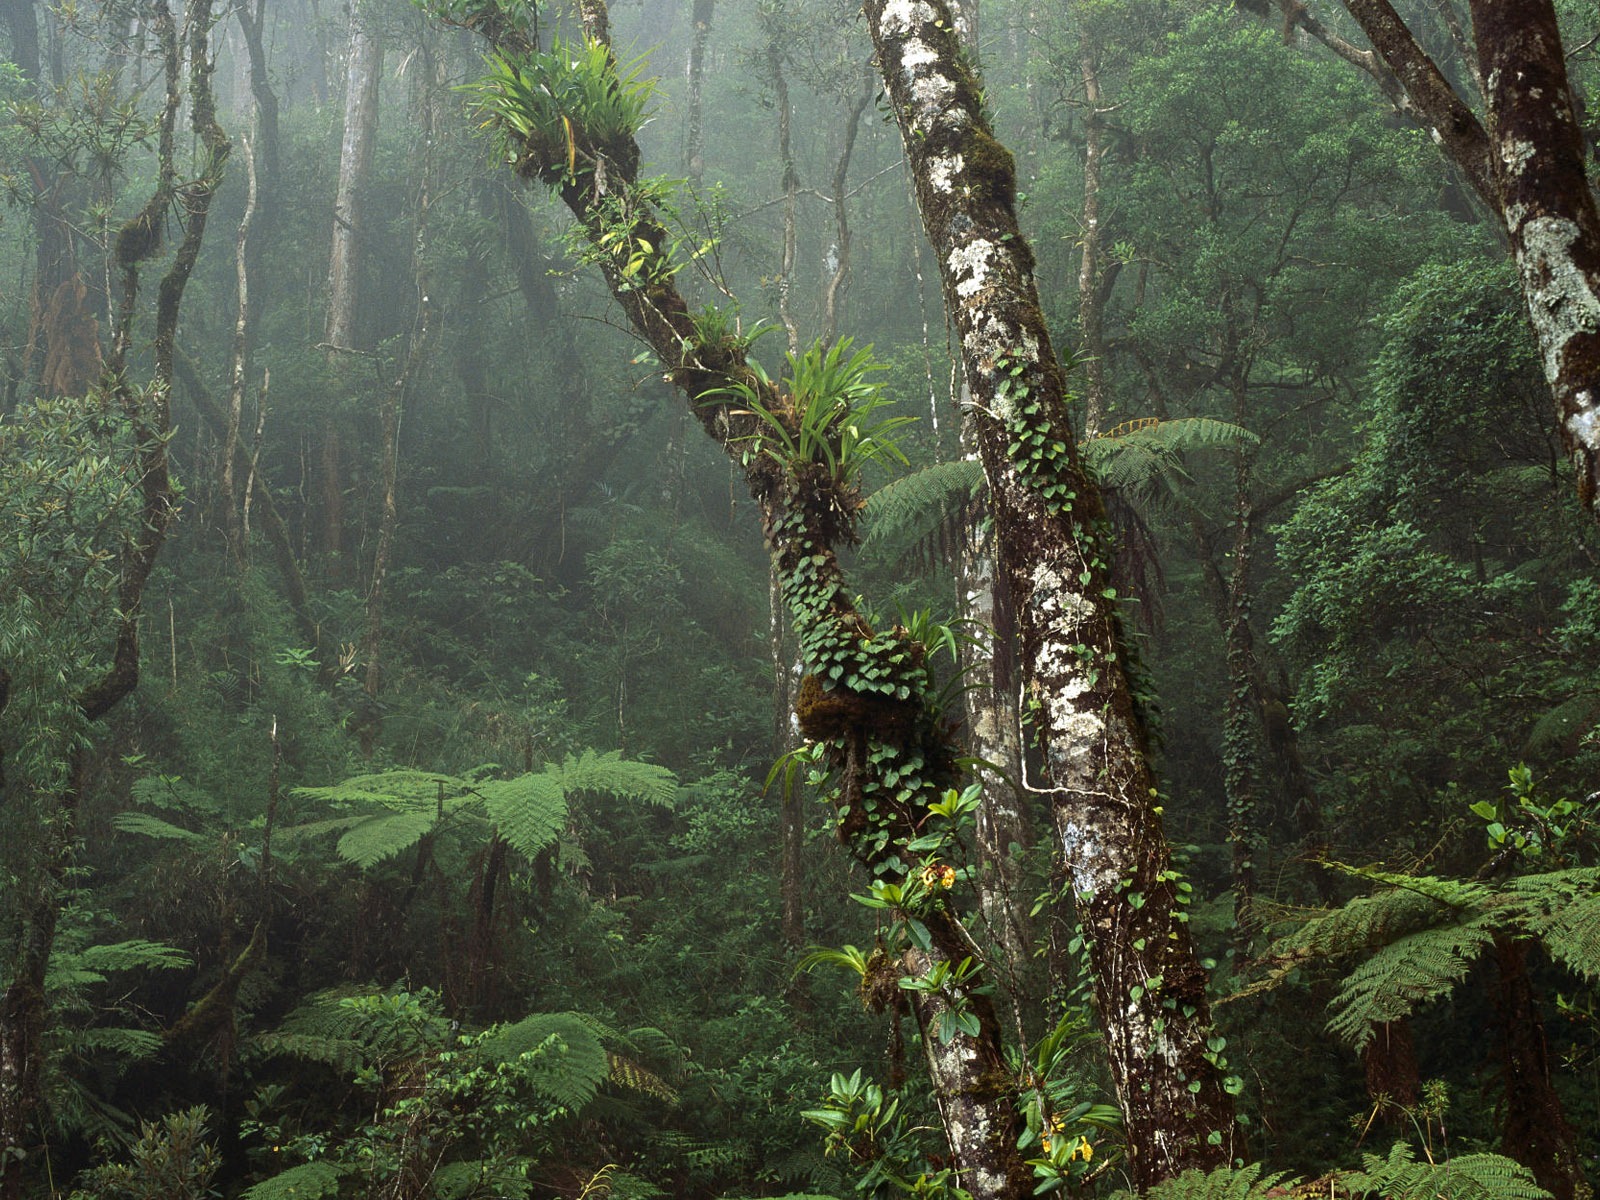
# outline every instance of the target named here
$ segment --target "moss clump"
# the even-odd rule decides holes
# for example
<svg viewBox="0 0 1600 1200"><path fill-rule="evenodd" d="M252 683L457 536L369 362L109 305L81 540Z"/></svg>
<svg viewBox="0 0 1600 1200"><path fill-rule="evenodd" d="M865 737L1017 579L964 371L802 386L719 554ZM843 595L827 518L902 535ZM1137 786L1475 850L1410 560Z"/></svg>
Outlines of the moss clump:
<svg viewBox="0 0 1600 1200"><path fill-rule="evenodd" d="M980 200L1009 207L1014 204L1016 192L1016 174L1015 161L1011 153L985 129L976 126L970 130L962 150L964 161L963 182L972 189L972 194Z"/></svg>

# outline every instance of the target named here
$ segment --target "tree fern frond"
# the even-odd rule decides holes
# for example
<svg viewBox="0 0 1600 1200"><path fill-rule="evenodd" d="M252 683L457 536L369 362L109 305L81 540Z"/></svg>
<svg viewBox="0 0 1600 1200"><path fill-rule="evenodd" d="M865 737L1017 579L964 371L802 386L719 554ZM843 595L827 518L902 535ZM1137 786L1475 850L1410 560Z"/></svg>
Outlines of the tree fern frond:
<svg viewBox="0 0 1600 1200"><path fill-rule="evenodd" d="M1425 928L1456 918L1458 913L1479 911L1490 894L1482 884L1430 877L1408 877L1376 872L1355 872L1392 889L1354 899L1342 907L1312 918L1297 930L1274 943L1272 956L1294 960L1345 957L1365 953Z"/></svg>
<svg viewBox="0 0 1600 1200"><path fill-rule="evenodd" d="M1087 440L1080 446L1086 463L1095 471L1103 485L1148 500L1157 500L1174 491L1176 483L1189 480L1180 458L1186 452L1243 445L1260 441L1256 435L1241 426L1209 418L1144 419L1127 422L1098 437Z"/></svg>
<svg viewBox="0 0 1600 1200"><path fill-rule="evenodd" d="M662 766L624 759L619 751L600 753L587 748L579 755L570 756L554 771L567 795L577 792L597 792L645 802L660 807L669 807L676 801L678 790L676 775Z"/></svg>
<svg viewBox="0 0 1600 1200"><path fill-rule="evenodd" d="M1386 1158L1371 1154L1363 1155L1364 1170L1346 1175L1341 1180L1352 1194L1391 1200L1549 1200L1549 1194L1538 1186L1528 1169L1511 1159L1488 1153L1463 1155L1439 1163L1417 1162L1409 1145L1397 1142Z"/></svg>
<svg viewBox="0 0 1600 1200"><path fill-rule="evenodd" d="M62 1048L70 1053L82 1056L100 1053L109 1054L130 1061L143 1061L151 1058L162 1048L162 1039L158 1034L142 1029L112 1026L92 1026L65 1031L61 1036Z"/></svg>
<svg viewBox="0 0 1600 1200"><path fill-rule="evenodd" d="M613 1084L663 1100L669 1103L677 1103L679 1093L659 1075L630 1058L608 1051L608 1079Z"/></svg>
<svg viewBox="0 0 1600 1200"><path fill-rule="evenodd" d="M345 832L336 845L338 856L364 870L411 847L434 828L439 818L435 805L369 817Z"/></svg>
<svg viewBox="0 0 1600 1200"><path fill-rule="evenodd" d="M567 825L568 807L564 791L558 779L547 773L524 775L511 780L483 782L477 785L477 792L484 800L488 816L508 843L521 854L531 858L551 844Z"/></svg>
<svg viewBox="0 0 1600 1200"><path fill-rule="evenodd" d="M1294 1182L1283 1171L1262 1177L1262 1163L1252 1163L1240 1168L1222 1168L1208 1172L1192 1169L1155 1185L1145 1193L1146 1200L1260 1200L1276 1190L1280 1192L1292 1187ZM1130 1193L1120 1192L1114 1194L1114 1200L1128 1200Z"/></svg>
<svg viewBox="0 0 1600 1200"><path fill-rule="evenodd" d="M1600 868L1582 868L1521 877L1511 882L1508 893L1522 929L1540 940L1549 955L1573 972L1591 980L1600 980Z"/></svg>
<svg viewBox="0 0 1600 1200"><path fill-rule="evenodd" d="M120 832L136 834L157 839L196 842L204 840L200 834L142 812L130 811L116 814L111 821L112 827Z"/></svg>
<svg viewBox="0 0 1600 1200"><path fill-rule="evenodd" d="M176 775L141 776L130 785L129 792L134 802L145 807L179 811L219 813L222 807L210 793Z"/></svg>
<svg viewBox="0 0 1600 1200"><path fill-rule="evenodd" d="M440 798L458 797L471 789L467 781L441 773L410 770L397 770L383 773L354 777L328 787L300 787L293 790L295 796L338 804L378 805L389 808L405 810L424 804L437 804Z"/></svg>
<svg viewBox="0 0 1600 1200"><path fill-rule="evenodd" d="M1590 693L1571 698L1549 710L1536 720L1528 734L1522 750L1524 756L1532 757L1550 753L1573 752L1565 747L1576 749L1576 742L1600 723L1600 694Z"/></svg>
<svg viewBox="0 0 1600 1200"><path fill-rule="evenodd" d="M352 1169L323 1160L316 1160L289 1168L288 1170L252 1186L243 1193L244 1200L313 1200L338 1193L340 1178Z"/></svg>
<svg viewBox="0 0 1600 1200"><path fill-rule="evenodd" d="M864 513L866 532L864 548L897 547L919 545L934 537L952 521L964 519L985 485L981 464L975 460L963 459L930 466L892 480L867 498Z"/></svg>
<svg viewBox="0 0 1600 1200"><path fill-rule="evenodd" d="M520 1021L494 1028L479 1046L488 1057L511 1063L530 1053L546 1048L527 1063L529 1085L540 1094L574 1113L587 1103L610 1072L609 1058L599 1038L578 1013L547 1013L530 1015Z"/></svg>
<svg viewBox="0 0 1600 1200"><path fill-rule="evenodd" d="M1481 913L1467 921L1421 930L1380 948L1348 975L1330 1006L1337 1011L1327 1029L1360 1051L1374 1033L1374 1027L1407 1016L1417 1007L1448 992L1464 978L1483 949L1492 941L1494 932L1492 916Z"/></svg>
<svg viewBox="0 0 1600 1200"><path fill-rule="evenodd" d="M52 955L45 986L52 991L78 986L105 982L105 973L131 970L184 968L192 965L192 959L182 951L163 943L139 939L132 939Z"/></svg>

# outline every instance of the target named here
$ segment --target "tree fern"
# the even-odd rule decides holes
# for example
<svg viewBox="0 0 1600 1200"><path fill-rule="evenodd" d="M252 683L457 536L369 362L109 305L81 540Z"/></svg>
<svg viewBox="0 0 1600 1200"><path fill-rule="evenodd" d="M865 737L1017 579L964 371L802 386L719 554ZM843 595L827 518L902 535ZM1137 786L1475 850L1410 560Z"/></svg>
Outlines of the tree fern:
<svg viewBox="0 0 1600 1200"><path fill-rule="evenodd" d="M335 845L339 857L365 870L408 849L433 830L440 820L436 807L430 804L407 811L383 814L366 819L355 825L342 835Z"/></svg>
<svg viewBox="0 0 1600 1200"><path fill-rule="evenodd" d="M528 1082L535 1092L574 1113L590 1101L610 1070L609 1058L597 1034L579 1014L571 1013L533 1014L517 1022L494 1028L480 1043L480 1051L491 1059L512 1063L527 1054L537 1054L528 1063Z"/></svg>
<svg viewBox="0 0 1600 1200"><path fill-rule="evenodd" d="M965 524L984 485L983 469L978 461L966 459L929 466L893 480L868 497L864 512L867 548L916 547L935 541L942 545L954 538L950 527Z"/></svg>
<svg viewBox="0 0 1600 1200"><path fill-rule="evenodd" d="M1146 1194L1147 1200L1254 1200L1276 1194L1281 1195L1291 1189L1296 1181L1288 1178L1284 1171L1262 1177L1262 1163L1252 1163L1236 1169L1223 1168L1208 1172L1193 1169L1151 1187ZM1114 1193L1114 1200L1132 1200L1129 1192Z"/></svg>
<svg viewBox="0 0 1600 1200"><path fill-rule="evenodd" d="M244 1200L315 1200L338 1193L340 1180L352 1168L322 1160L317 1160L295 1166L247 1189L243 1194Z"/></svg>
<svg viewBox="0 0 1600 1200"><path fill-rule="evenodd" d="M570 756L560 765L546 770L557 778L567 796L582 792L604 793L668 808L675 802L678 790L676 778L672 772L661 766L624 759L619 751L601 753L588 748L578 755Z"/></svg>
<svg viewBox="0 0 1600 1200"><path fill-rule="evenodd" d="M484 782L478 786L478 792L484 801L488 816L508 843L521 854L532 858L555 840L565 827L568 814L566 794L558 777L549 773L525 774L513 780Z"/></svg>
<svg viewBox="0 0 1600 1200"><path fill-rule="evenodd" d="M112 827L119 831L164 840L199 842L205 840L200 834L145 813L134 811L117 813L111 820Z"/></svg>
<svg viewBox="0 0 1600 1200"><path fill-rule="evenodd" d="M1340 908L1312 918L1294 932L1276 941L1272 954L1297 960L1351 956L1393 943L1400 938L1463 913L1472 914L1480 910L1490 894L1484 885L1441 878L1397 876L1378 872L1353 872L1390 889L1355 899Z"/></svg>
<svg viewBox="0 0 1600 1200"><path fill-rule="evenodd" d="M1477 958L1495 937L1491 915L1481 912L1470 919L1412 933L1376 951L1346 977L1331 1005L1336 1014L1328 1023L1329 1030L1359 1051L1367 1044L1378 1025L1400 1019L1428 1001L1449 993L1466 975Z"/></svg>
<svg viewBox="0 0 1600 1200"><path fill-rule="evenodd" d="M60 952L52 956L45 986L52 991L105 982L107 973L118 971L185 968L193 964L191 958L181 951L163 943L139 939L92 946L77 950Z"/></svg>
<svg viewBox="0 0 1600 1200"><path fill-rule="evenodd" d="M1086 464L1096 472L1103 487L1116 489L1146 502L1158 502L1176 492L1176 485L1189 479L1182 465L1182 454L1193 451L1237 446L1258 441L1256 435L1237 425L1209 418L1181 418L1169 420L1145 418L1128 422L1080 445Z"/></svg>
<svg viewBox="0 0 1600 1200"><path fill-rule="evenodd" d="M1600 979L1600 868L1580 868L1517 878L1509 887L1512 909L1525 933L1539 939L1550 956L1575 973L1592 981Z"/></svg>
<svg viewBox="0 0 1600 1200"><path fill-rule="evenodd" d="M1351 1194L1393 1200L1549 1200L1549 1194L1536 1184L1531 1173L1519 1163L1499 1155L1485 1153L1465 1155L1437 1163L1417 1161L1409 1145L1396 1142L1386 1158L1371 1154L1363 1155L1364 1170L1344 1175L1341 1181Z"/></svg>

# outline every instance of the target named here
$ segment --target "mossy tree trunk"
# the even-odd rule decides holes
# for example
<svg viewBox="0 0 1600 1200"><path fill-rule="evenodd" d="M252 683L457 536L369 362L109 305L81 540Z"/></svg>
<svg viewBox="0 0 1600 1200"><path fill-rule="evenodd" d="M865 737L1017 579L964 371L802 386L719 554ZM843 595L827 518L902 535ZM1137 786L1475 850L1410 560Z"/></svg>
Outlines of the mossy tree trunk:
<svg viewBox="0 0 1600 1200"><path fill-rule="evenodd" d="M886 87L899 122L926 230L940 262L948 313L956 326L1009 589L1018 617L1027 718L1049 776L1036 785L1049 798L1089 952L1113 1076L1124 1109L1134 1185L1141 1189L1190 1167L1224 1166L1242 1151L1228 1087L1211 1051L1206 978L1187 936L1181 880L1172 868L1117 619L1100 497L1082 470L1066 410L1064 375L1051 347L1032 277L1032 258L1015 222L1013 162L982 116L980 87L962 54L953 14L941 0L867 0L865 9Z"/></svg>
<svg viewBox="0 0 1600 1200"><path fill-rule="evenodd" d="M902 630L876 632L858 610L836 554L839 545L852 543L861 500L853 482L819 461L797 461L764 451L771 428L728 388L746 386L792 438L801 422L792 398L753 373L737 338L704 336L673 280L672 242L637 174L640 154L631 132L594 136L576 112L560 145L524 141L516 170L557 190L590 245L611 293L634 329L649 343L702 427L738 467L758 508L773 571L808 668L796 704L802 734L822 746L832 777L841 838L856 858L886 882L920 857L906 847L924 831L929 809L956 781L955 756L940 716L931 705L932 681L921 647ZM932 1031L953 996L918 991L909 995L926 1040L939 1048L928 1056L934 1089L963 1187L980 1200L1022 1196L1031 1190L1030 1173L1015 1145L1021 1128L997 1018L988 1004L973 1004L981 1029L942 1041ZM917 911L930 937L913 968L925 970L969 954L953 915L940 898ZM536 51L524 34L488 13L472 22L512 61ZM599 0L581 0L580 11L586 36L609 47L606 6Z"/></svg>
<svg viewBox="0 0 1600 1200"><path fill-rule="evenodd" d="M1462 97L1388 0L1342 0L1371 43L1370 51L1351 46L1322 26L1299 0L1273 0L1289 30L1300 27L1377 81L1392 103L1422 124L1502 226L1519 271L1522 293L1539 347L1563 443L1575 472L1579 500L1600 520L1600 215L1586 177L1584 152L1565 65L1565 55L1553 0L1469 0L1476 61L1473 82L1480 85L1487 122L1480 122L1473 103ZM1267 0L1239 0L1243 7L1266 12Z"/></svg>

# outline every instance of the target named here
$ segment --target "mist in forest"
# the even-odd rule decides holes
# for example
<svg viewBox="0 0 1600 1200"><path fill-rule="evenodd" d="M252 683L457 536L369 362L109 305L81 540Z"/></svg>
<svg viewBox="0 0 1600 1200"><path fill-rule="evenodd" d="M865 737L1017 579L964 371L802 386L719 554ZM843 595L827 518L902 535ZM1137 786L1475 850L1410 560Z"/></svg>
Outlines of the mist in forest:
<svg viewBox="0 0 1600 1200"><path fill-rule="evenodd" d="M534 6L520 0L0 0L0 1200L240 1197L1000 1200L1033 1196L1348 1195L1583 1200L1600 1170L1600 300L1596 13L1577 0L590 0Z"/></svg>

